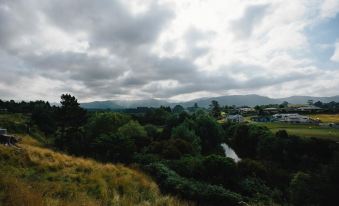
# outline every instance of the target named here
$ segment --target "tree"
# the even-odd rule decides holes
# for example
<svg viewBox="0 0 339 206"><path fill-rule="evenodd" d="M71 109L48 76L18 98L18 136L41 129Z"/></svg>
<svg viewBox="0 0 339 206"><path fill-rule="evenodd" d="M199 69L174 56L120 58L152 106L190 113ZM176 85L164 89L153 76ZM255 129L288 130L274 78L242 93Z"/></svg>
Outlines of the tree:
<svg viewBox="0 0 339 206"><path fill-rule="evenodd" d="M158 138L160 134L160 133L157 127L151 124L148 124L144 126L145 131L147 132L147 136L151 138L153 140L159 139Z"/></svg>
<svg viewBox="0 0 339 206"><path fill-rule="evenodd" d="M210 107L211 111L210 112L213 117L217 119L220 119L221 117L221 107L220 107L218 102L216 100L212 100Z"/></svg>
<svg viewBox="0 0 339 206"><path fill-rule="evenodd" d="M290 104L286 101L283 102L283 103L279 105L279 108L284 108L288 107L288 104Z"/></svg>
<svg viewBox="0 0 339 206"><path fill-rule="evenodd" d="M181 105L177 105L173 108L173 112L176 113L180 113L184 111L184 109Z"/></svg>
<svg viewBox="0 0 339 206"><path fill-rule="evenodd" d="M215 152L219 148L221 149L220 145L223 140L225 134L220 124L217 123L215 119L214 119L208 115L202 113L196 117L195 124L195 133L201 138L202 152L203 154L207 154Z"/></svg>
<svg viewBox="0 0 339 206"><path fill-rule="evenodd" d="M271 132L265 127L254 125L239 124L239 125L234 126L234 130L231 142L231 144L237 153L241 158L252 158L256 156L258 151L257 147L259 143L260 142L264 143L267 139L268 137L272 136ZM267 149L266 148L266 147L261 149L263 150ZM266 144L261 145L264 146L262 147L266 146Z"/></svg>
<svg viewBox="0 0 339 206"><path fill-rule="evenodd" d="M276 132L276 137L281 138L286 138L284 139L288 138L288 132L287 134L286 130L280 130Z"/></svg>
<svg viewBox="0 0 339 206"><path fill-rule="evenodd" d="M318 101L314 103L314 107L315 106L322 108L323 107L323 103L320 101Z"/></svg>
<svg viewBox="0 0 339 206"><path fill-rule="evenodd" d="M144 116L144 122L146 123L150 123L156 125L164 125L168 119L171 115L169 111L167 111L171 109L168 107L159 107L161 108L153 109L152 109L146 112Z"/></svg>
<svg viewBox="0 0 339 206"><path fill-rule="evenodd" d="M307 101L308 105L311 105L309 106L313 105L314 101L311 99L310 99Z"/></svg>
<svg viewBox="0 0 339 206"><path fill-rule="evenodd" d="M57 114L58 124L61 128L61 130L57 136L56 141L57 146L63 149L69 150L71 152L79 152L86 153L87 143L84 136L84 133L81 127L86 121L87 115L85 110L81 108L75 97L68 94L63 94L61 97L61 107L58 109Z"/></svg>
<svg viewBox="0 0 339 206"><path fill-rule="evenodd" d="M127 138L133 140L136 145L138 150L140 151L140 150L151 142L151 139L147 136L147 132L145 131L144 127L139 124L139 122L135 121L132 120L127 123L119 128L118 131L119 135L123 137L123 138Z"/></svg>
<svg viewBox="0 0 339 206"><path fill-rule="evenodd" d="M172 129L171 136L173 138L178 139L182 139L192 144L193 149L195 154L200 154L201 150L201 139L196 135L194 130L190 126L188 121L186 121L184 122L178 126Z"/></svg>
<svg viewBox="0 0 339 206"><path fill-rule="evenodd" d="M53 111L49 103L47 102L42 101L38 101L34 103L34 107L33 109L31 118L34 123L45 133L45 135L54 133L56 129L56 124Z"/></svg>
<svg viewBox="0 0 339 206"><path fill-rule="evenodd" d="M86 129L86 135L93 139L104 134L108 135L117 132L118 128L129 122L132 119L127 115L119 113L107 112L102 112L100 113L96 113L91 116L88 121L88 122L85 127Z"/></svg>
<svg viewBox="0 0 339 206"><path fill-rule="evenodd" d="M77 101L77 99L69 94L62 94L61 99L61 106L58 111L58 116L59 126L60 124L62 128L68 127L72 127L77 128L83 125L86 121L86 110L82 109Z"/></svg>
<svg viewBox="0 0 339 206"><path fill-rule="evenodd" d="M205 180L211 183L216 184L221 184L229 187L233 184L234 185L237 181L236 182L237 176L237 167L235 162L231 159L223 156L217 155L209 155L204 158L203 162L202 175ZM212 174L214 175L209 175Z"/></svg>
<svg viewBox="0 0 339 206"><path fill-rule="evenodd" d="M297 172L293 177L290 184L290 194L291 202L295 205L301 205L299 206L306 205L312 205L312 194L313 196L312 188L312 184L311 177L309 174L302 172Z"/></svg>
<svg viewBox="0 0 339 206"><path fill-rule="evenodd" d="M122 162L126 162L129 163L132 159L132 158L136 151L136 146L133 140L129 138L124 137L120 134L116 133L107 135L105 134L100 136L96 138L93 144L94 152L94 156L104 161Z"/></svg>

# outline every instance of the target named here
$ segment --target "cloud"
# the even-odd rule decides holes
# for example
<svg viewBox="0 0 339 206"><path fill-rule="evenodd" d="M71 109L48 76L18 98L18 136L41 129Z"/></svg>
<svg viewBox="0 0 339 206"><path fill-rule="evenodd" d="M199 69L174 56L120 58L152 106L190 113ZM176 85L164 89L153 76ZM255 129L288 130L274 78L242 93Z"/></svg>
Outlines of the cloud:
<svg viewBox="0 0 339 206"><path fill-rule="evenodd" d="M326 3L316 2L310 3L306 0L290 1L281 0L273 1L263 0L257 4L247 1L230 0L226 2L217 0L202 1L198 0L183 1L163 0L132 1L114 0L93 1L89 0L76 1L62 0L57 1L47 0L43 1L33 0L0 0L0 98L11 99L47 99L51 101L57 101L61 93L70 92L83 101L127 98L131 99L156 98L176 100L222 94L256 92L269 96L294 94L294 90L298 87L298 92L313 95L312 90L320 93L318 88L326 89L327 94L336 94L337 88L332 82L338 77L336 72L318 66L309 49L309 37L305 29L315 24L320 24L327 19L321 16L321 11L327 11L335 2L330 1ZM337 68L339 45L331 58L333 67Z"/></svg>
<svg viewBox="0 0 339 206"><path fill-rule="evenodd" d="M253 30L256 25L260 23L265 16L265 14L267 11L269 7L269 5L251 5L246 8L242 17L232 22L232 27L234 34L236 38L246 38L250 36L251 36Z"/></svg>
<svg viewBox="0 0 339 206"><path fill-rule="evenodd" d="M339 39L335 44L334 49L335 47L334 52L330 59L335 62L339 62Z"/></svg>
<svg viewBox="0 0 339 206"><path fill-rule="evenodd" d="M322 1L322 4L320 8L320 16L323 18L331 18L336 16L336 15L339 11L339 1L337 0L326 0Z"/></svg>

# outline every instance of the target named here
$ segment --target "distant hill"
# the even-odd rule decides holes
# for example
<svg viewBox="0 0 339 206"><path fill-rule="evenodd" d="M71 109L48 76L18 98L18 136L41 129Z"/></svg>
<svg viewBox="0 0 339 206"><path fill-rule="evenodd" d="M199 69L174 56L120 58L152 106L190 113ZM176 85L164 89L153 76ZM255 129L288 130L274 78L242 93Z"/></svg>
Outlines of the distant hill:
<svg viewBox="0 0 339 206"><path fill-rule="evenodd" d="M171 106L172 104L168 102L154 99L148 99L144 100L118 100L98 101L84 103L81 103L80 106L86 109L122 109L127 108L146 107L159 107L163 105L164 106Z"/></svg>
<svg viewBox="0 0 339 206"><path fill-rule="evenodd" d="M305 103L309 100L313 100L314 102L319 101L326 103L333 101L338 102L339 102L339 96L325 97L320 97L302 96L293 96L284 98L277 99L283 102L284 101L286 101L293 104L301 104Z"/></svg>
<svg viewBox="0 0 339 206"><path fill-rule="evenodd" d="M226 105L247 106L251 106L267 104L276 104L281 102L277 99L273 99L268 97L256 95L228 95L230 96L226 96L214 97L210 98L198 99L183 103L183 105L187 106L191 106L195 103L197 103L199 107L209 107L209 104L210 106L212 100L214 100L218 101L220 105Z"/></svg>
<svg viewBox="0 0 339 206"><path fill-rule="evenodd" d="M124 107L118 104L113 101L93 101L95 102L81 103L80 106L87 109L120 109L124 108Z"/></svg>
<svg viewBox="0 0 339 206"><path fill-rule="evenodd" d="M173 103L162 100L153 99L137 100L119 100L97 101L93 102L81 103L81 107L88 109L122 109L126 108L147 107L158 107L162 105L165 106L169 106L174 107L177 103L185 107L189 107L194 105L194 103L197 103L199 107L203 107L207 108L210 104L212 100L218 101L220 105L252 106L259 105L276 104L280 104L285 101L286 101L292 104L306 104L308 100L318 101L325 102L329 102L334 101L339 102L339 96L325 97L298 96L294 96L283 98L269 98L269 97L252 94L250 95L233 95L214 97L194 99L194 100L183 102Z"/></svg>

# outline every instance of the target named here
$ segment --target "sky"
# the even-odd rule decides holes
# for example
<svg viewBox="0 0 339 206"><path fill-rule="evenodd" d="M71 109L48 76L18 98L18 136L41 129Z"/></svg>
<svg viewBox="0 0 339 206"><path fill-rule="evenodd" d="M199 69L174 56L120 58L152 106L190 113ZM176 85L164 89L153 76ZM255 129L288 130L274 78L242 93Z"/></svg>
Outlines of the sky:
<svg viewBox="0 0 339 206"><path fill-rule="evenodd" d="M97 100L125 100L154 98L171 101L184 101L196 98L227 95L257 94L272 97L285 97L295 95L326 96L339 95L339 0L194 0L42 0L0 0L0 99L29 100L41 99L54 102L59 101L61 93L70 93L83 102Z"/></svg>

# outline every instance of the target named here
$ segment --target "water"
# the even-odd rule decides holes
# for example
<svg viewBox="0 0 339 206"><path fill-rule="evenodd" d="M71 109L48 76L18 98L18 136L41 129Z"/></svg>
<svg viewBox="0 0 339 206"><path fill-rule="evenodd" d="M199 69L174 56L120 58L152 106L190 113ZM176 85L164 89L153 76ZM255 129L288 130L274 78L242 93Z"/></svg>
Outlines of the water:
<svg viewBox="0 0 339 206"><path fill-rule="evenodd" d="M232 158L235 162L239 162L241 160L234 151L233 149L229 147L226 143L222 143L221 145L224 150L226 158L227 157Z"/></svg>

